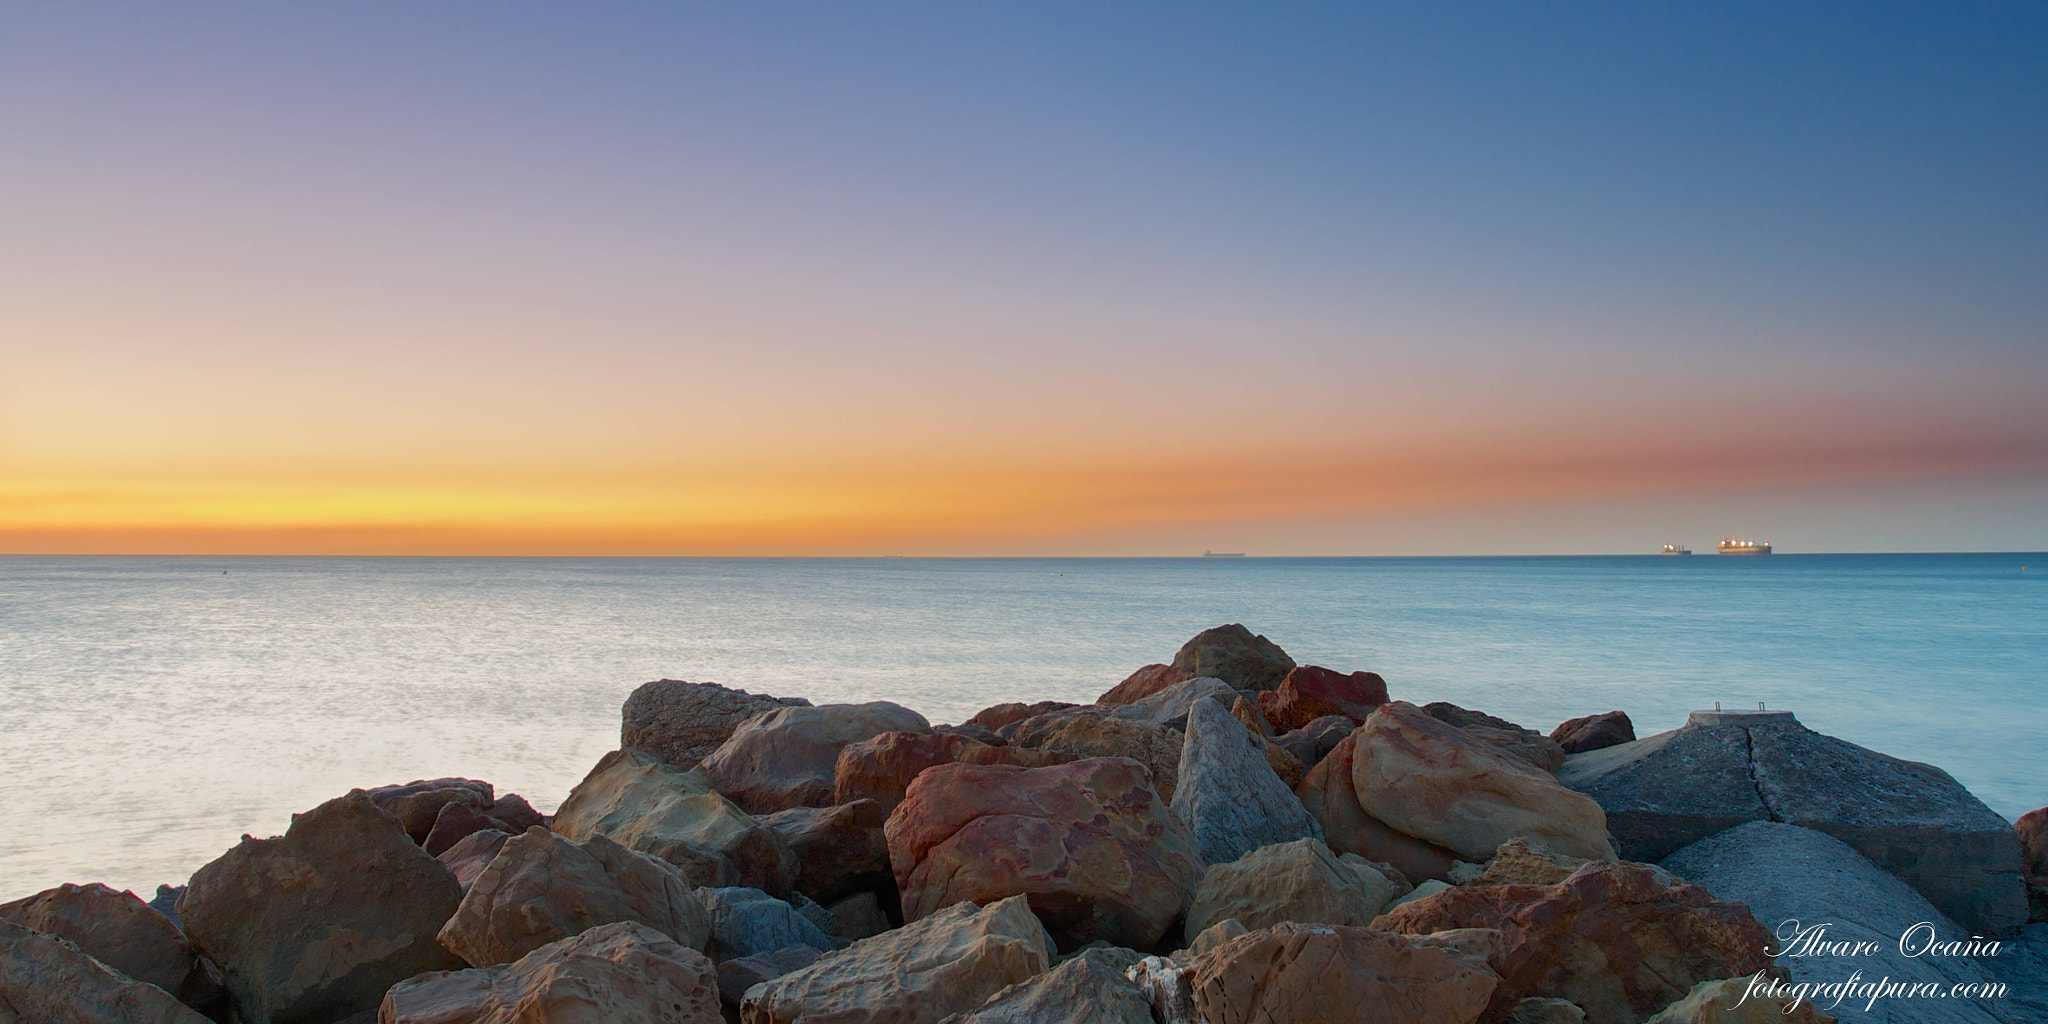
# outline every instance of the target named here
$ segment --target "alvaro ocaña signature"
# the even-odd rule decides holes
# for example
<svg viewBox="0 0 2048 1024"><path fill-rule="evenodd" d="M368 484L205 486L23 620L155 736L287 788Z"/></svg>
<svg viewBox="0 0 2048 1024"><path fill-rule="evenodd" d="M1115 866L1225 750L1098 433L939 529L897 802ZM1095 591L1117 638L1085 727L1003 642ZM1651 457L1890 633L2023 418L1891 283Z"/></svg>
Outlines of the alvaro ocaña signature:
<svg viewBox="0 0 2048 1024"><path fill-rule="evenodd" d="M1888 975L1869 981L1858 967L1843 981L1791 983L1762 971L1751 977L1740 1003L1754 997L1788 1000L1783 1010L1789 1013L1803 1001L1831 1011L1847 1000L1860 1000L1868 1013L1879 999L1992 999L2005 997L2008 986L1999 982L1954 982L1894 981ZM1795 918L1781 923L1775 935L1783 947L1774 956L1805 958L1854 958L1877 955L1884 945L1876 941L1829 938L1829 923L1804 926ZM1903 931L1897 943L1898 953L1908 958L1933 957L1983 957L1999 955L2000 942L1975 935L1966 940L1941 940L1931 922L1918 922Z"/></svg>

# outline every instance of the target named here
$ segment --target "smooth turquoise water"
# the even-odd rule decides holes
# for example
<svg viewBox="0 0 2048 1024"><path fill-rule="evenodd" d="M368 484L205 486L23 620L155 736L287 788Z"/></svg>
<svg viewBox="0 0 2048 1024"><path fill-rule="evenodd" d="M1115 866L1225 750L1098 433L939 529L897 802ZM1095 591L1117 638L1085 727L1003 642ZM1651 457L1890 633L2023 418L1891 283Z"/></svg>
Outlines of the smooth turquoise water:
<svg viewBox="0 0 2048 1024"><path fill-rule="evenodd" d="M1770 704L1829 734L1947 769L2008 818L2047 802L2048 554L1657 558L1089 560L631 560L0 558L0 792L10 823L0 834L0 900L71 880L139 889L181 880L242 835L282 832L290 814L350 788L449 774L486 778L549 809L617 738L619 703L638 682L669 675L827 701L891 699L950 722L1000 700L1091 699L1142 663L1166 660L1185 638L1205 626L1242 620L1306 663L1381 671L1397 699L1454 701L1546 730L1566 717L1623 707L1644 734L1680 725L1689 708Z"/></svg>

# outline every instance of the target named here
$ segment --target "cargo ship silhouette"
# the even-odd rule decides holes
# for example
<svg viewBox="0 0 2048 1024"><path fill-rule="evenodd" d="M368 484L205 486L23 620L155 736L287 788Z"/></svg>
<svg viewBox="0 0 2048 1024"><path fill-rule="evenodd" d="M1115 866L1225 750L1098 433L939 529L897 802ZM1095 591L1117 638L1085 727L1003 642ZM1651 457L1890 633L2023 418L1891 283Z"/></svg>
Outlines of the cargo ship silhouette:
<svg viewBox="0 0 2048 1024"><path fill-rule="evenodd" d="M1767 541L1758 542L1740 539L1722 539L1719 545L1719 553L1726 555L1768 555L1772 553L1772 545Z"/></svg>

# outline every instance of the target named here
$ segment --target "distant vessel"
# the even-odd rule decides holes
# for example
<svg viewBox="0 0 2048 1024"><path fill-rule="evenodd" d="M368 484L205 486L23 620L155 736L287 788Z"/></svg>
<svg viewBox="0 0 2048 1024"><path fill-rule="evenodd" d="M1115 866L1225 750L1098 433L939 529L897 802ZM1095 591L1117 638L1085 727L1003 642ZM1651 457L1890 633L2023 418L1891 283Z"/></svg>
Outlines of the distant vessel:
<svg viewBox="0 0 2048 1024"><path fill-rule="evenodd" d="M1203 554L1204 558L1237 558L1246 557L1244 552L1217 552L1205 550Z"/></svg>
<svg viewBox="0 0 2048 1024"><path fill-rule="evenodd" d="M1693 553L1690 549L1681 545L1669 544L1662 545L1661 554L1669 556L1688 556Z"/></svg>
<svg viewBox="0 0 2048 1024"><path fill-rule="evenodd" d="M1726 555L1768 555L1772 553L1772 545L1767 541L1760 542L1738 539L1723 539L1719 545L1719 553Z"/></svg>

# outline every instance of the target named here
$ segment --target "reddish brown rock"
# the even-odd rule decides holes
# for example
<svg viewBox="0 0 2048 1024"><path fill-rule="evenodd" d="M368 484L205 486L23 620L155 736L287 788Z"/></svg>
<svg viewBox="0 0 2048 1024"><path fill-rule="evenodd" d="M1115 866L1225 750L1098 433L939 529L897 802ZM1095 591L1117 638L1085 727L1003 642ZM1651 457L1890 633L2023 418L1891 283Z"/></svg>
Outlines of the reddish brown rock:
<svg viewBox="0 0 2048 1024"><path fill-rule="evenodd" d="M1170 801L1175 791L1183 738L1179 731L1117 717L1113 709L1089 706L1081 706L1031 718L1006 727L1011 746L1070 755L1075 758L1127 757L1145 766L1161 799Z"/></svg>
<svg viewBox="0 0 2048 1024"><path fill-rule="evenodd" d="M761 817L760 824L779 833L793 851L801 867L793 888L821 904L830 904L854 894L894 885L883 830L889 812L873 799L858 799L826 808L794 808Z"/></svg>
<svg viewBox="0 0 2048 1024"><path fill-rule="evenodd" d="M1151 664L1139 668L1123 681L1103 694L1094 702L1098 705L1111 706L1133 703L1174 685L1196 677L1193 673L1164 664Z"/></svg>
<svg viewBox="0 0 2048 1024"><path fill-rule="evenodd" d="M1240 693L1232 702L1230 708L1232 715L1254 733L1270 740L1278 734L1261 709L1257 702Z"/></svg>
<svg viewBox="0 0 2048 1024"><path fill-rule="evenodd" d="M1461 928L1500 929L1505 941L1489 962L1502 981L1493 998L1489 1019L1500 1019L1520 999L1532 996L1566 999L1585 1010L1589 1024L1635 1024L1685 995L1698 982L1748 975L1771 968L1772 935L1741 903L1717 902L1704 889L1681 882L1664 884L1671 877L1639 864L1595 861L1555 886L1460 886L1395 907L1375 921L1375 928L1416 935Z"/></svg>
<svg viewBox="0 0 2048 1024"><path fill-rule="evenodd" d="M906 920L916 920L963 901L987 903L1022 894L1063 948L1099 939L1137 949L1153 949L1180 914L1204 869L1194 839L1155 792L1143 767L1126 758L1098 758L1042 768L948 764L929 769L917 779L884 828Z"/></svg>
<svg viewBox="0 0 2048 1024"><path fill-rule="evenodd" d="M1029 704L1013 703L998 704L982 710L968 720L967 725L980 727L999 732L1005 727L1032 717L1078 706L1070 702L1054 701L1042 701Z"/></svg>
<svg viewBox="0 0 2048 1024"><path fill-rule="evenodd" d="M467 893L475 880L496 856L512 835L503 831L488 829L471 833L458 840L437 857L455 876L463 891Z"/></svg>
<svg viewBox="0 0 2048 1024"><path fill-rule="evenodd" d="M179 926L131 892L117 891L101 884L81 885L67 884L0 906L0 919L71 942L89 956L131 978L162 988L190 1006L209 1007L222 995L216 976L194 951Z"/></svg>
<svg viewBox="0 0 2048 1024"><path fill-rule="evenodd" d="M1306 725L1275 737L1274 742L1288 750L1303 767L1304 771L1312 769L1355 729L1357 725L1342 715L1331 715L1316 719Z"/></svg>
<svg viewBox="0 0 2048 1024"><path fill-rule="evenodd" d="M430 833L442 809L450 803L459 803L479 811L488 810L494 802L493 788L489 782L459 778L443 778L432 780L416 780L406 784L383 786L366 791L371 801L395 816L415 843L423 843Z"/></svg>
<svg viewBox="0 0 2048 1024"><path fill-rule="evenodd" d="M140 982L109 967L61 938L0 920L0 1022L7 1024L208 1024L208 1019L156 986Z"/></svg>
<svg viewBox="0 0 2048 1024"><path fill-rule="evenodd" d="M1600 749L1634 741L1636 737L1631 719L1624 711L1616 710L1600 714L1571 719L1562 723L1550 734L1550 738L1558 743L1563 751L1568 754Z"/></svg>
<svg viewBox="0 0 2048 1024"><path fill-rule="evenodd" d="M750 814L764 814L799 806L830 806L834 801L834 771L842 748L890 731L931 733L929 723L918 713L888 701L811 707L784 707L748 720L700 764L715 789Z"/></svg>
<svg viewBox="0 0 2048 1024"><path fill-rule="evenodd" d="M1248 1022L1313 1022L1331 1024L1475 1024L1499 984L1484 955L1498 936L1485 934L1431 939L1363 928L1285 923L1239 936L1206 953L1197 963L1190 979L1196 1009L1209 1024Z"/></svg>
<svg viewBox="0 0 2048 1024"><path fill-rule="evenodd" d="M512 962L540 948L605 924L628 921L645 925L683 945L702 949L710 935L711 917L683 875L666 862L626 848L600 835L579 844L538 827L508 841L476 879L438 933L438 943L475 968Z"/></svg>
<svg viewBox="0 0 2048 1024"><path fill-rule="evenodd" d="M836 763L834 803L843 804L862 799L875 800L885 816L898 805L911 781L922 771L939 764L957 762L976 764L1011 764L1029 768L1075 760L1072 754L1014 746L990 746L957 734L937 733L888 732L842 748Z"/></svg>
<svg viewBox="0 0 2048 1024"><path fill-rule="evenodd" d="M810 706L805 698L779 698L714 684L665 679L642 684L627 698L622 710L621 747L641 750L677 768L687 770L712 753L748 718L789 706Z"/></svg>
<svg viewBox="0 0 2048 1024"><path fill-rule="evenodd" d="M1260 695L1260 706L1275 729L1283 733L1304 726L1318 718L1331 715L1341 715L1361 724L1374 708L1388 700L1385 681L1376 673L1362 671L1345 674L1317 666L1301 666L1291 670L1276 689Z"/></svg>
<svg viewBox="0 0 2048 1024"><path fill-rule="evenodd" d="M1401 833L1374 818L1363 809L1354 782L1357 733L1348 733L1305 777L1295 793L1323 828L1325 842L1335 851L1356 854L1368 860L1390 864L1410 879L1445 879L1458 858L1453 851Z"/></svg>
<svg viewBox="0 0 2048 1024"><path fill-rule="evenodd" d="M486 968L424 974L396 984L385 995L376 1020L386 1024L722 1024L717 976L710 959L634 921L602 925L533 950L514 962Z"/></svg>
<svg viewBox="0 0 2048 1024"><path fill-rule="evenodd" d="M450 801L442 806L431 829L420 845L429 853L438 857L462 838L474 832L489 829L511 834L518 834L533 826L543 824L544 818L517 794L507 794L496 799L488 809L480 810L460 801Z"/></svg>
<svg viewBox="0 0 2048 1024"><path fill-rule="evenodd" d="M1281 648L1262 635L1255 635L1243 625L1232 623L1202 631L1185 643L1175 655L1170 667L1185 673L1185 678L1210 677L1221 679L1235 689L1246 691L1272 690L1278 687L1296 664Z"/></svg>
<svg viewBox="0 0 2048 1024"><path fill-rule="evenodd" d="M2048 807L2023 814L2016 823L2022 846L2022 874L2028 898L2029 922L2048 921Z"/></svg>

